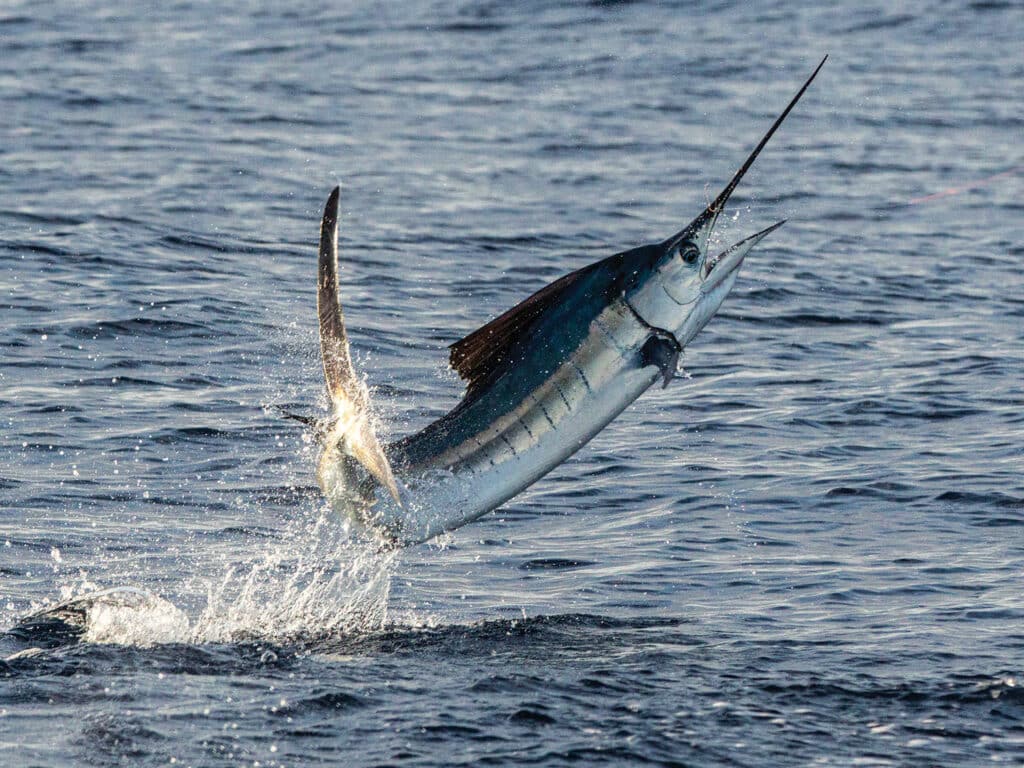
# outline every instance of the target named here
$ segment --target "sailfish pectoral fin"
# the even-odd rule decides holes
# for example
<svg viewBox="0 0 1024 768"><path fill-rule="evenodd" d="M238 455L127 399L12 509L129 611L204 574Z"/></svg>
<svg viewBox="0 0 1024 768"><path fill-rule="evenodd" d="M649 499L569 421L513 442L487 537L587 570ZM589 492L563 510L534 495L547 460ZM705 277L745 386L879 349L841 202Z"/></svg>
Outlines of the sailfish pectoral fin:
<svg viewBox="0 0 1024 768"><path fill-rule="evenodd" d="M680 344L673 335L667 332L655 330L642 347L640 353L641 367L656 366L661 373L663 381L663 389L667 387L677 370L679 358L682 350Z"/></svg>
<svg viewBox="0 0 1024 768"><path fill-rule="evenodd" d="M337 234L340 187L335 187L328 198L321 224L319 252L317 300L322 361L328 393L332 404L334 426L327 439L337 440L347 454L359 461L381 485L387 489L398 505L402 506L399 490L389 463L373 429L369 411L369 396L364 382L357 376L352 364L342 308L338 296L338 269Z"/></svg>

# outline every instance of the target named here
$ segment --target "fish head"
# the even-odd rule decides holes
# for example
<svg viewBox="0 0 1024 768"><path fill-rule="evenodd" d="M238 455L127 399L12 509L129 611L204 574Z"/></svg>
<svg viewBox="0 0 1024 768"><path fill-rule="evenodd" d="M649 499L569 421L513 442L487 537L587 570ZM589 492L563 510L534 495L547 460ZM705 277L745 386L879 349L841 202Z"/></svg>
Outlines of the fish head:
<svg viewBox="0 0 1024 768"><path fill-rule="evenodd" d="M652 326L670 331L684 347L697 334L717 311L732 288L745 257L762 239L782 225L781 221L736 243L722 251L713 254L709 249L709 240L717 215L706 219L703 215L687 228L655 248L649 267L641 272L643 276L632 290L627 292L626 299L637 314Z"/></svg>
<svg viewBox="0 0 1024 768"><path fill-rule="evenodd" d="M720 252L712 254L709 249L710 240L718 219L731 195L762 150L802 96L824 64L825 57L716 198L687 226L661 243L635 250L645 263L632 271L636 278L624 296L635 312L651 326L671 331L681 345L685 346L703 327L717 311L734 284L741 264L752 248L784 222L779 222L736 243Z"/></svg>

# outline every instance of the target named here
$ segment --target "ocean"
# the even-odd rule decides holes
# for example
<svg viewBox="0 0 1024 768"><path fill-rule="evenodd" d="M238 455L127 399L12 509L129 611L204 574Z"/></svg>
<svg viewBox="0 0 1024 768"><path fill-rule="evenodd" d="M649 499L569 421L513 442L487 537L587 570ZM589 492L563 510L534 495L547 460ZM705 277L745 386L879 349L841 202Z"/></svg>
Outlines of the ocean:
<svg viewBox="0 0 1024 768"><path fill-rule="evenodd" d="M645 2L169 3L9 2L0 11L0 766L35 766L962 766L1024 763L1024 59L1020 2ZM752 252L725 306L686 350L677 380L651 390L575 456L498 511L437 541L388 554L359 543L321 498L314 475L317 446L274 406L318 416L326 407L315 320L316 252L320 212L331 187L341 184L341 290L353 351L389 440L420 429L456 404L463 386L447 367L447 346L565 272L680 230L714 197L825 53L830 61L736 192L716 234L724 246L784 218L789 222Z"/></svg>

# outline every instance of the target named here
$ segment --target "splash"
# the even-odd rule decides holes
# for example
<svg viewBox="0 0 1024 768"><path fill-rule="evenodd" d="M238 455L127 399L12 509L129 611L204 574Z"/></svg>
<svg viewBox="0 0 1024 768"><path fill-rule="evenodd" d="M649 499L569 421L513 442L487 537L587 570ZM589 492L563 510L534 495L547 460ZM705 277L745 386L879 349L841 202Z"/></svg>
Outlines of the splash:
<svg viewBox="0 0 1024 768"><path fill-rule="evenodd" d="M363 634L382 628L386 620L392 572L399 552L382 550L352 536L336 516L324 510L311 526L297 529L282 542L248 562L206 579L206 604L194 621L173 602L145 590L132 587L99 588L84 578L76 595L66 588L62 602L41 608L20 621L15 632L30 642L37 641L53 647L53 640L140 646L179 643L193 644L262 642L277 645L302 646L342 637Z"/></svg>
<svg viewBox="0 0 1024 768"><path fill-rule="evenodd" d="M193 627L191 641L195 643L265 641L282 644L295 644L373 631L385 624L392 569L397 559L397 551L381 552L353 538L328 513L318 519L305 542L314 542L309 550L296 554L292 545L283 545L250 566L244 574L231 570L217 583L209 585L206 607Z"/></svg>
<svg viewBox="0 0 1024 768"><path fill-rule="evenodd" d="M62 601L56 605L41 609L23 618L15 629L17 634L50 646L72 642L109 643L147 646L163 643L184 642L190 633L189 622L185 614L170 602L144 590L126 587L121 587L95 591ZM33 649L25 649L14 656L23 656Z"/></svg>

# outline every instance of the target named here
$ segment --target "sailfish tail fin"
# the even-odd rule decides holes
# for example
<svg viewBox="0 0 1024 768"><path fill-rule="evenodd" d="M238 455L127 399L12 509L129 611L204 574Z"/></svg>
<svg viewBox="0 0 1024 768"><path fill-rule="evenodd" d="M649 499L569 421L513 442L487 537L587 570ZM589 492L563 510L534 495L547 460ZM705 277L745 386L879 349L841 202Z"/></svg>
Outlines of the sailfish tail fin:
<svg viewBox="0 0 1024 768"><path fill-rule="evenodd" d="M357 460L386 488L397 503L402 506L399 491L387 458L375 435L369 414L369 394L365 384L356 374L352 364L342 309L338 297L337 227L340 189L336 186L328 198L321 224L319 254L317 303L319 319L319 331L324 373L334 416L325 442L327 446L336 441L343 451Z"/></svg>

